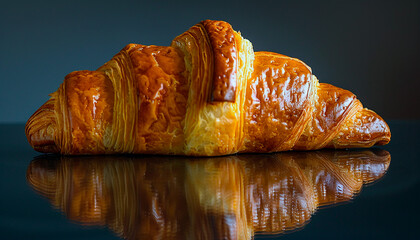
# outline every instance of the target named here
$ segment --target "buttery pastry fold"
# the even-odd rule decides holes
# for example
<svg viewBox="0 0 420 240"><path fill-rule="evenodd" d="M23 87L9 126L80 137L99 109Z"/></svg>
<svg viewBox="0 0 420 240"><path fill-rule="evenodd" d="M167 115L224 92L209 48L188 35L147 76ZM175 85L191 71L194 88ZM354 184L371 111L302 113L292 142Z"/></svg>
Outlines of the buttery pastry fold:
<svg viewBox="0 0 420 240"><path fill-rule="evenodd" d="M225 155L240 152L270 152L327 148L367 147L388 144L391 135L389 128L383 119L374 112L363 107L360 101L349 91L323 83L319 83L309 67L300 60L269 52L254 52L251 43L245 39L226 22L207 20L199 23L174 39L169 47L149 45L129 44L109 61L95 71L76 71L67 75L59 88L44 105L31 116L26 125L26 134L29 142L34 149L41 152L52 152L64 154L110 154L115 153L164 154L207 156Z"/></svg>

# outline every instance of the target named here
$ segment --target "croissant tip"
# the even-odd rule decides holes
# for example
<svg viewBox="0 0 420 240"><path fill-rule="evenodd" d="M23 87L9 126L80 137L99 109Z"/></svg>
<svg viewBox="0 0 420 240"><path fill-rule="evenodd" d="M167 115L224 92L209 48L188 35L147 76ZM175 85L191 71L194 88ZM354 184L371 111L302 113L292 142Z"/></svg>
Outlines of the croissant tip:
<svg viewBox="0 0 420 240"><path fill-rule="evenodd" d="M383 129L383 130L380 132L382 136L379 138L375 145L385 145L389 143L391 139L391 132L390 128L384 119L382 119L378 114L378 120Z"/></svg>
<svg viewBox="0 0 420 240"><path fill-rule="evenodd" d="M375 145L379 146L388 144L391 139L391 133L390 129L388 125L383 118L373 111L366 108L364 108L356 114L354 119L349 119L352 120L345 125L340 134L337 138L333 139L331 143L326 147L339 149L344 148L366 148L371 147Z"/></svg>
<svg viewBox="0 0 420 240"><path fill-rule="evenodd" d="M54 140L55 124L54 99L52 98L40 107L28 120L25 126L25 131L27 139L29 143L36 151L44 153L57 153L59 152Z"/></svg>

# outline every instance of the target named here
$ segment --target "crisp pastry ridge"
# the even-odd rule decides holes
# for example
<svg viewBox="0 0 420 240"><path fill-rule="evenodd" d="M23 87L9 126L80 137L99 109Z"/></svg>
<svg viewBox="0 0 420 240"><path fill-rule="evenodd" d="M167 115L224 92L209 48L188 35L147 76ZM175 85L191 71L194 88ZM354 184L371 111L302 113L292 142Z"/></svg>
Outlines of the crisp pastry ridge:
<svg viewBox="0 0 420 240"><path fill-rule="evenodd" d="M26 125L26 134L31 147L40 152L51 152L71 155L128 153L139 154L160 154L206 156L226 155L241 152L274 152L292 150L308 150L330 148L368 147L387 144L390 140L390 129L384 120L372 110L366 109L353 93L326 83L320 83L306 64L300 60L272 52L254 52L251 42L245 39L226 22L222 21L205 20L195 25L172 41L170 46L148 46L130 43L109 61L95 71L76 71L67 75L57 91L51 94L51 98L32 115Z"/></svg>

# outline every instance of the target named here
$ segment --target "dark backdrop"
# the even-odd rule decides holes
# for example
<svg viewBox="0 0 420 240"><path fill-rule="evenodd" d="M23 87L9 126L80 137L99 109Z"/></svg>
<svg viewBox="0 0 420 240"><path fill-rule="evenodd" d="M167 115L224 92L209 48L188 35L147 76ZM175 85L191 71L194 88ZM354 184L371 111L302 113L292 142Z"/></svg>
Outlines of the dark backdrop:
<svg viewBox="0 0 420 240"><path fill-rule="evenodd" d="M365 106L374 110L386 119L420 119L420 103L418 99L420 59L419 39L420 25L420 1L325 1L217 1L87 1L17 1L2 2L0 8L0 122L24 122L48 98L48 94L56 90L66 74L72 71L85 69L94 70L107 61L128 43L169 45L172 39L203 19L226 20L252 42L255 51L268 50L299 58L307 63L321 82L327 82L354 92Z"/></svg>

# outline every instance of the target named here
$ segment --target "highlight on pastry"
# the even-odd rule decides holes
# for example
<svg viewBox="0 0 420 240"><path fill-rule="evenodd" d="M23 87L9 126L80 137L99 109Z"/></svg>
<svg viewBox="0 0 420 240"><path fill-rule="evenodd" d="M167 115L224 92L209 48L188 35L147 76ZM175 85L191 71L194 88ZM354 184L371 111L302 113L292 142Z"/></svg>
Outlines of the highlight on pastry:
<svg viewBox="0 0 420 240"><path fill-rule="evenodd" d="M324 83L319 83L309 66L297 59L273 52L254 52L252 44L226 22L206 20L195 25L174 39L170 46L147 46L139 44L129 44L96 71L76 71L67 75L57 91L51 94L51 98L30 117L26 125L26 136L32 147L38 151L72 155L125 153L212 156L252 152L266 153L293 150L312 150L324 148L339 148L368 147L387 144L391 136L390 129L384 120L374 112L364 107L354 94L349 91Z"/></svg>
<svg viewBox="0 0 420 240"><path fill-rule="evenodd" d="M363 184L378 180L385 174L390 164L390 154L384 150L368 150L346 151L342 150L332 151L328 150L304 152L293 152L253 155L241 155L213 158L197 158L150 156L94 156L72 157L52 155L44 155L32 161L27 170L27 181L38 193L46 197L54 207L60 210L72 221L79 224L107 226L119 236L128 239L252 239L252 235L283 233L303 227L319 207L348 201L360 192Z"/></svg>

